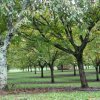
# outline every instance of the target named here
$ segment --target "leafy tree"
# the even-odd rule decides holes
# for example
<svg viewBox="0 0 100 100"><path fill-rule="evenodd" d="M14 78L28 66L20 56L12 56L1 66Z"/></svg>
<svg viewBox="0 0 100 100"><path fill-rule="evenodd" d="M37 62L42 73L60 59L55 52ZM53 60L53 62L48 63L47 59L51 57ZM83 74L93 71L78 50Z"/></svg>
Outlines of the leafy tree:
<svg viewBox="0 0 100 100"><path fill-rule="evenodd" d="M32 49L34 50L32 51L36 54L34 54L36 57L36 59L35 59L39 66L40 66L41 70L41 77L44 77L43 73L43 69L47 64L49 66L51 73L51 82L54 83L54 64L56 60L58 57L58 50L52 46L50 45L52 44L46 43L42 40L40 36L36 35L36 37L34 34L34 39L35 37L34 41L29 41L27 45L27 48L31 50Z"/></svg>
<svg viewBox="0 0 100 100"><path fill-rule="evenodd" d="M31 7L31 11L35 8L34 13L30 19L31 19L34 28L38 30L41 34L44 40L51 43L57 48L67 53L71 54L75 57L78 64L80 79L82 88L87 88L88 86L88 85L85 74L83 64L83 52L88 43L92 41L93 39L91 36L92 30L96 24L97 23L100 21L100 8L98 4L99 3L95 4L92 5L90 1L84 0L78 0L74 2L62 0L51 0L51 1L48 6L43 3L36 3L36 6L32 8L32 5Z"/></svg>
<svg viewBox="0 0 100 100"><path fill-rule="evenodd" d="M95 31L95 37L94 41L91 42L89 46L88 45L84 53L84 54L88 56L83 57L86 59L87 59L90 64L94 66L96 73L96 80L99 81L99 76L100 62L100 46L99 48L100 42L99 43L100 39L100 34L99 36L100 32L100 31ZM87 57L88 58L86 58L86 57Z"/></svg>
<svg viewBox="0 0 100 100"><path fill-rule="evenodd" d="M24 16L24 12L27 7L28 0L27 2L27 0L23 0L21 5L21 1L19 0L18 1L12 0L1 0L0 3L0 20L1 18L0 23L0 89L2 89L6 87L7 85L7 69L6 60L7 48L8 48L11 41L11 39L15 33L17 29L22 25L25 20Z"/></svg>

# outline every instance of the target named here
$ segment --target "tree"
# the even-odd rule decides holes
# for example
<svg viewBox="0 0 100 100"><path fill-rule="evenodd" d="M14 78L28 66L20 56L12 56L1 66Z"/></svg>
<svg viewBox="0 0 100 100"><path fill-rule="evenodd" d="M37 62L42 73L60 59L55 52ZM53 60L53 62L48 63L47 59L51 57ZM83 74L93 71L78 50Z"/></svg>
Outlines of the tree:
<svg viewBox="0 0 100 100"><path fill-rule="evenodd" d="M57 61L58 55L58 50L50 44L45 42L43 41L45 40L41 40L43 39L39 36L38 32L35 37L35 33L34 35L33 38L34 36L34 41L32 41L32 38L27 44L27 48L31 50L32 49L35 54L34 54L36 57L36 59L35 59L40 67L41 69L41 77L45 76L43 74L43 69L47 64L49 66L51 73L51 82L54 83L54 66L56 59Z"/></svg>
<svg viewBox="0 0 100 100"><path fill-rule="evenodd" d="M23 17L25 16L23 16L24 14L23 13L25 10L27 6L28 1L26 0L25 0L21 3L23 4L21 5L19 0L18 0L20 5L20 9L16 8L18 7L18 2L14 2L13 0L1 0L0 3L0 20L1 18L0 27L0 89L2 89L6 87L7 85L7 69L6 60L7 48L8 48L11 41L11 39L15 33L18 28L19 27L20 27L22 23L23 23L25 19Z"/></svg>
<svg viewBox="0 0 100 100"><path fill-rule="evenodd" d="M91 64L89 65L93 65L94 69L95 67L96 76L96 80L99 81L99 73L100 59L100 46L99 48L100 42L100 30L95 31L97 30L95 29L99 29L97 26L100 25L100 24L99 22L96 26L93 31L95 32L95 37L94 41L91 42L89 46L87 46L87 48L85 50L84 55L88 55L83 57L88 60L86 61Z"/></svg>
<svg viewBox="0 0 100 100"><path fill-rule="evenodd" d="M38 62L41 69L41 78L45 77L44 76L43 72L43 68L46 66L46 62L39 60Z"/></svg>
<svg viewBox="0 0 100 100"><path fill-rule="evenodd" d="M32 15L32 20L33 27L38 30L44 39L48 42L52 42L53 45L61 50L74 56L76 59L78 65L80 78L82 88L87 88L88 86L87 79L86 81L86 76L84 71L83 60L83 52L88 43L92 41L94 39L90 37L91 35L92 30L96 24L97 23L100 21L100 11L99 13L100 8L98 4L92 5L91 2L86 1L88 0L78 0L74 2L62 0L51 0L51 1L48 6L43 3L41 3L37 6L35 8L36 14L35 12L33 17ZM32 8L31 9L32 11Z"/></svg>

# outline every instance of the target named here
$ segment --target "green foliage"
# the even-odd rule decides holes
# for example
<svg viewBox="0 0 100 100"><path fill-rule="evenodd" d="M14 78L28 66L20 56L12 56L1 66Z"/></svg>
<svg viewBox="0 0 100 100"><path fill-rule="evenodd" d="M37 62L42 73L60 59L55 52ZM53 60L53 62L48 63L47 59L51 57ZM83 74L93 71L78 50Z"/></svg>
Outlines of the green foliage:
<svg viewBox="0 0 100 100"><path fill-rule="evenodd" d="M92 32L91 30L100 19L100 15L99 10L100 10L98 6L99 5L92 6L91 2L84 0L86 1L81 0L77 1L76 0L74 5L72 2L63 0L53 0L52 2L51 0L49 7L44 5L45 4L41 5L44 7L40 9L36 9L36 13L35 11L32 21L33 21L33 26L40 32L43 37L54 44L58 43L59 44L63 47L70 49L69 48L74 51L75 48L74 48L72 43L71 42L72 39L73 38L74 45L79 46L81 46L83 39L87 36L89 29ZM92 36L89 31L89 33L90 37L88 41L91 40ZM67 34L71 32L72 31L72 38L71 38L70 34ZM79 38L82 37L81 39Z"/></svg>
<svg viewBox="0 0 100 100"><path fill-rule="evenodd" d="M7 29L7 18L4 14L3 16L0 12L0 36L1 34L1 33L5 32Z"/></svg>

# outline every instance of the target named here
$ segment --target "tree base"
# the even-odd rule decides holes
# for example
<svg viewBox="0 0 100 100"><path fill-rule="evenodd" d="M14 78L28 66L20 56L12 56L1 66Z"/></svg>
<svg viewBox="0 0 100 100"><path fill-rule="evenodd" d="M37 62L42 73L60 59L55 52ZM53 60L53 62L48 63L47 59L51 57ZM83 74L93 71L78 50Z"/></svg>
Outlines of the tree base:
<svg viewBox="0 0 100 100"><path fill-rule="evenodd" d="M88 85L85 85L81 86L81 88L89 88L89 86Z"/></svg>

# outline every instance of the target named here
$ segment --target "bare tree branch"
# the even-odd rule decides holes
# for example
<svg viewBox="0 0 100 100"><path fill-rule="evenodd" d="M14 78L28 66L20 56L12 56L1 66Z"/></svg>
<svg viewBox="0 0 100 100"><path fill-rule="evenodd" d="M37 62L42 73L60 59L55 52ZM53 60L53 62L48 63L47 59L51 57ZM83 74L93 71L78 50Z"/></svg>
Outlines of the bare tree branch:
<svg viewBox="0 0 100 100"><path fill-rule="evenodd" d="M63 47L59 44L55 43L54 46L59 49L65 52L70 54L74 54L74 50L73 52L70 48L65 48Z"/></svg>

